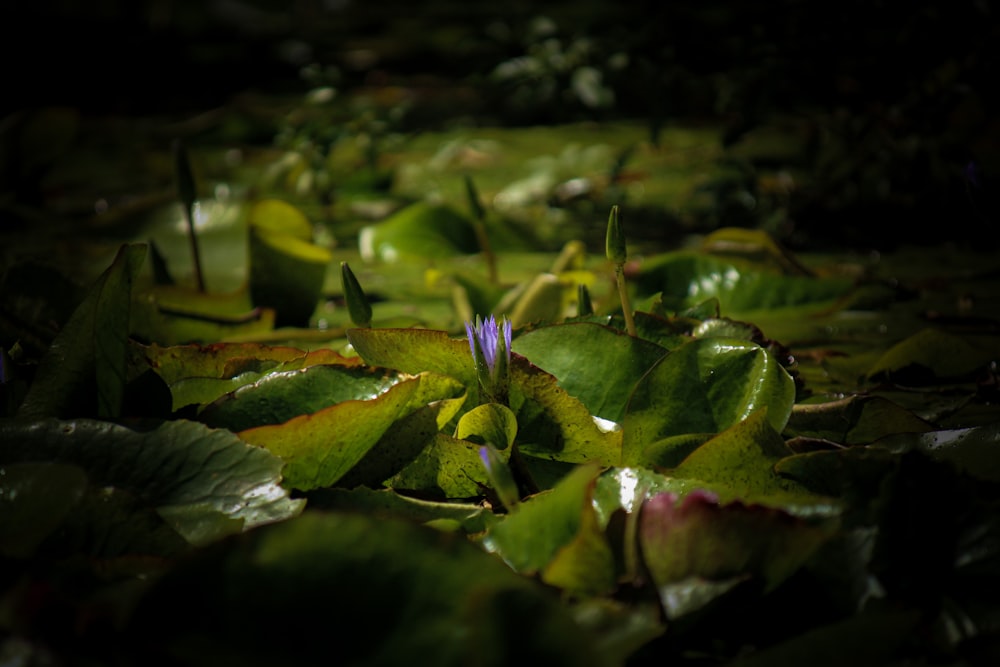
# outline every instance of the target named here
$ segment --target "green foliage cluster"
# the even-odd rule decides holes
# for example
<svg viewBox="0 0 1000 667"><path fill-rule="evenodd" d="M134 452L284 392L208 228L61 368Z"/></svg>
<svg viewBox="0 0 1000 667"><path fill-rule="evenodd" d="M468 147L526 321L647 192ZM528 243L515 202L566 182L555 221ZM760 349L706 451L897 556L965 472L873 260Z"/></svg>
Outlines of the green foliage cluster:
<svg viewBox="0 0 1000 667"><path fill-rule="evenodd" d="M426 262L452 286L454 313L512 313L514 328L507 404L485 403L468 343L452 328L387 326L377 301L364 328L345 325L318 341L302 317L274 330L275 312L288 304L254 296L252 323L163 308L180 286L139 284L146 245L124 245L35 365L14 347L3 354L4 419L0 420L0 542L4 651L31 662L47 655L99 664L321 664L493 664L640 665L696 659L702 664L792 664L820 654L828 664L982 660L994 652L998 616L987 592L1000 575L996 414L990 407L1000 338L938 327L924 328L871 355L832 356L811 366L752 322L816 321L861 310L880 286L810 270L764 233L722 229L696 248L659 255L622 274L637 305L629 334L610 282L629 257L588 265L572 247L549 270L509 286L457 268L477 245L472 221L427 206L375 226L373 247ZM309 240L296 211L267 200L254 209L250 228L268 247L251 246L250 260L281 267L266 274L321 299L306 268L331 258ZM854 389L839 396L812 382L818 371ZM496 471L508 465L524 485L498 487ZM597 287L591 308L579 313L579 285ZM355 277L350 299L365 299Z"/></svg>

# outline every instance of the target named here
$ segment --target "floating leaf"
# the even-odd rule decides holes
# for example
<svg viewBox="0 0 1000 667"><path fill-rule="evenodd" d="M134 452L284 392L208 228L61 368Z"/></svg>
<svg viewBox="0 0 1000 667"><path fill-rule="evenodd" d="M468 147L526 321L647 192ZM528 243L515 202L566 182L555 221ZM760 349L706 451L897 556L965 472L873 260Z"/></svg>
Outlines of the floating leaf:
<svg viewBox="0 0 1000 667"><path fill-rule="evenodd" d="M397 490L415 492L435 498L454 498L461 499L481 497L484 490L490 486L490 480L479 454L480 445L437 433L426 447L404 468L385 483L390 487Z"/></svg>
<svg viewBox="0 0 1000 667"><path fill-rule="evenodd" d="M653 343L626 335L610 327L589 323L573 323L542 327L525 332L514 340L512 347L514 351L557 378L559 386L578 399L595 415L613 422L620 422L625 412L625 406L632 389L645 372L667 353L665 349Z"/></svg>
<svg viewBox="0 0 1000 667"><path fill-rule="evenodd" d="M623 424L623 463L633 465L646 460L645 449L668 437L719 432L743 420L759 408L767 406L767 420L777 432L783 429L794 404L795 392L793 380L770 353L754 343L735 339L709 338L694 340L668 355L654 366L639 382L630 398Z"/></svg>
<svg viewBox="0 0 1000 667"><path fill-rule="evenodd" d="M403 521L349 514L315 512L241 536L206 550L160 579L140 602L127 632L141 656L157 655L185 665L256 664L409 664L416 660L444 667L489 663L585 667L601 664L591 640L550 593L512 572L502 562L472 545L463 535L445 533Z"/></svg>
<svg viewBox="0 0 1000 667"><path fill-rule="evenodd" d="M617 464L621 458L621 431L600 428L586 407L560 387L555 377L534 366L522 357L513 356L511 368L511 406L517 416L519 432L519 447L527 455L569 463L595 463L608 466Z"/></svg>
<svg viewBox="0 0 1000 667"><path fill-rule="evenodd" d="M883 378L902 383L928 383L936 380L968 377L991 361L997 360L1000 349L1000 338L992 337L981 347L974 345L962 337L936 329L926 328L898 343L884 353L867 372L868 380Z"/></svg>
<svg viewBox="0 0 1000 667"><path fill-rule="evenodd" d="M36 376L20 408L19 416L35 418L97 415L112 418L120 416L126 379L127 347L132 284L137 276L146 252L145 245L125 245L120 248L112 265L100 276L54 341L40 363Z"/></svg>
<svg viewBox="0 0 1000 667"><path fill-rule="evenodd" d="M577 593L594 594L610 590L615 578L613 558L610 548L600 528L592 502L595 482L600 471L597 466L581 466L560 481L555 488L532 497L521 503L501 522L491 528L484 540L485 547L496 552L518 572L528 574L540 572L544 581Z"/></svg>
<svg viewBox="0 0 1000 667"><path fill-rule="evenodd" d="M797 570L830 535L829 529L811 524L779 510L735 502L720 505L715 497L705 491L688 494L681 502L672 493L662 493L651 498L643 506L640 517L640 543L643 559L657 587L662 588L697 576L712 581L724 581L746 574L761 577L767 589L772 589Z"/></svg>
<svg viewBox="0 0 1000 667"><path fill-rule="evenodd" d="M829 504L828 500L817 498L793 481L781 477L774 470L775 463L792 454L780 436L767 421L765 408L701 445L670 471L672 477L699 481L703 486L717 493L724 502L734 499L772 504Z"/></svg>
<svg viewBox="0 0 1000 667"><path fill-rule="evenodd" d="M814 312L831 306L848 294L853 287L853 281L836 278L820 278L798 275L784 275L765 266L734 259L729 260L698 253L678 252L665 254L646 264L635 282L642 294L662 293L663 306L676 312L713 298L718 299L723 314L730 316L761 310L788 308L808 308Z"/></svg>
<svg viewBox="0 0 1000 667"><path fill-rule="evenodd" d="M241 526L247 528L288 518L302 511L302 501L291 500L279 484L281 461L263 450L248 445L228 431L210 429L201 424L180 420L153 424L136 430L116 424L90 420L59 421L55 420L28 421L14 420L0 423L0 463L50 462L76 465L83 469L92 484L119 488L134 494L155 508L162 509L166 519L174 518L173 527L186 537L214 538ZM224 532L206 535L203 528L205 521L224 517L234 521L215 524L225 526Z"/></svg>
<svg viewBox="0 0 1000 667"><path fill-rule="evenodd" d="M821 403L802 404L794 406L785 430L786 435L823 439L846 445L868 444L893 433L921 433L932 429L931 425L904 408L882 397L854 395L843 399Z"/></svg>
<svg viewBox="0 0 1000 667"><path fill-rule="evenodd" d="M300 415L309 414L348 400L368 400L378 397L400 381L399 374L388 370L362 367L346 367L334 365L315 365L307 368L268 373L255 382L242 386L206 407L199 415L198 420L214 427L224 427L235 432L268 424L280 424Z"/></svg>
<svg viewBox="0 0 1000 667"><path fill-rule="evenodd" d="M432 501L404 496L390 489L374 489L359 487L350 490L339 488L317 490L309 495L309 509L322 509L352 512L365 512L377 517L390 517L424 523L432 522L435 526L449 524L469 533L481 533L495 522L495 514L480 504Z"/></svg>
<svg viewBox="0 0 1000 667"><path fill-rule="evenodd" d="M302 490L308 490L333 485L361 460L395 421L411 411L410 400L420 382L420 378L414 378L397 384L375 399L346 401L314 413L296 417L282 424L262 426L243 431L239 435L244 441L267 449L285 462L284 475L288 486Z"/></svg>
<svg viewBox="0 0 1000 667"><path fill-rule="evenodd" d="M362 257L369 261L376 258L385 262L395 262L402 258L437 259L479 252L480 248L474 225L469 219L446 206L420 202L406 207L377 224L363 228L358 236Z"/></svg>

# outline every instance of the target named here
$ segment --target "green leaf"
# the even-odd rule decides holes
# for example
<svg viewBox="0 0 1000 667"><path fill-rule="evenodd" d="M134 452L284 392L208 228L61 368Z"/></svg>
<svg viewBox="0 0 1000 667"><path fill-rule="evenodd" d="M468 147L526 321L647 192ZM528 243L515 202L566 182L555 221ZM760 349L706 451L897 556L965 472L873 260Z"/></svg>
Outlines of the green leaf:
<svg viewBox="0 0 1000 667"><path fill-rule="evenodd" d="M149 424L140 429L92 420L59 421L55 420L27 421L11 420L0 423L0 463L50 462L76 465L83 469L92 485L114 487L132 493L163 512L166 518L184 516L171 525L189 540L195 534L204 539L209 538L199 526L205 521L226 518L224 533L239 525L247 528L288 518L302 511L302 501L291 500L279 484L281 461L263 450L248 445L228 431L210 429L201 424L181 420Z"/></svg>
<svg viewBox="0 0 1000 667"><path fill-rule="evenodd" d="M831 534L829 527L813 525L779 510L735 502L721 505L711 494L700 492L690 494L680 501L671 493L659 494L644 503L640 517L639 537L642 557L658 589L696 577L712 581L724 581L747 574L760 577L768 590L772 589L796 571Z"/></svg>
<svg viewBox="0 0 1000 667"><path fill-rule="evenodd" d="M312 228L305 216L293 206L278 200L264 200L256 203L250 211L248 220L249 242L249 285L251 298L254 305L272 308L276 311L276 326L307 326L318 302L332 256L329 249L312 243Z"/></svg>
<svg viewBox="0 0 1000 667"><path fill-rule="evenodd" d="M401 329L381 328L377 329L348 329L347 337L356 352L368 365L386 367L413 374L429 371L457 378L472 389L478 385L468 341L451 338L446 332L426 329Z"/></svg>
<svg viewBox="0 0 1000 667"><path fill-rule="evenodd" d="M495 403L488 403L476 407L463 415L456 428L455 437L478 444L490 443L499 450L507 450L513 443L517 433L517 422L516 417L510 409L503 405Z"/></svg>
<svg viewBox="0 0 1000 667"><path fill-rule="evenodd" d="M521 503L501 522L492 527L484 539L484 545L502 557L514 570L526 574L540 573L543 581L576 593L589 595L607 592L614 583L615 574L612 551L600 528L593 504L594 485L601 470L596 466L579 466L552 489L541 493Z"/></svg>
<svg viewBox="0 0 1000 667"><path fill-rule="evenodd" d="M315 365L307 368L268 373L255 382L243 386L215 401L200 413L198 419L210 426L227 428L233 431L241 431L258 426L283 423L297 416L312 413L348 400L366 400L378 397L400 381L399 373L367 367L346 367L334 365Z"/></svg>
<svg viewBox="0 0 1000 667"><path fill-rule="evenodd" d="M824 502L794 482L781 477L774 470L775 463L793 454L767 420L767 409L763 408L700 446L669 472L672 477L696 480L719 495L723 502L735 499L768 504L818 504Z"/></svg>
<svg viewBox="0 0 1000 667"><path fill-rule="evenodd" d="M795 396L794 382L774 356L756 344L736 339L708 338L691 341L658 362L639 382L629 400L623 424L623 462L630 466L647 460L646 449L668 437L720 432L740 422L761 407L767 406L767 419L776 432L782 430L791 412Z"/></svg>
<svg viewBox="0 0 1000 667"><path fill-rule="evenodd" d="M247 534L204 551L161 578L139 604L127 633L142 656L158 655L179 664L205 666L224 664L290 664L401 665L416 662L440 666L539 664L580 667L602 664L591 640L551 593L513 572L493 556L484 553L460 534L449 534L402 521L352 514L315 512Z"/></svg>
<svg viewBox="0 0 1000 667"><path fill-rule="evenodd" d="M165 347L154 343L148 346L135 345L137 354L141 354L152 368L171 386L182 379L194 377L231 379L247 372L261 373L272 370L293 370L320 364L334 364L351 368L361 364L361 360L353 357L345 357L332 350L324 349L309 351L287 346L270 346L253 343L217 343L206 345L191 344Z"/></svg>
<svg viewBox="0 0 1000 667"><path fill-rule="evenodd" d="M997 358L1000 353L1000 338L994 336L977 346L963 337L936 329L926 328L906 338L889 349L872 365L867 374L869 381L881 378L906 384L932 382L936 380L963 378L967 377Z"/></svg>
<svg viewBox="0 0 1000 667"><path fill-rule="evenodd" d="M405 468L385 482L389 487L401 491L416 492L428 497L463 499L481 497L484 490L490 486L490 480L479 454L479 446L438 432L427 446Z"/></svg>
<svg viewBox="0 0 1000 667"><path fill-rule="evenodd" d="M120 416L126 379L127 347L132 284L137 276L146 252L146 245L122 245L111 266L101 275L58 335L41 361L34 380L20 408L19 416L35 418L97 415L112 418Z"/></svg>
<svg viewBox="0 0 1000 667"><path fill-rule="evenodd" d="M621 458L621 430L601 428L585 406L559 386L555 377L536 367L520 356L513 356L511 368L511 406L518 418L519 446L522 452L530 456L576 464L592 462L607 466L618 464Z"/></svg>
<svg viewBox="0 0 1000 667"><path fill-rule="evenodd" d="M431 259L441 259L460 255L477 253L480 249L474 225L469 219L447 206L419 202L406 207L380 222L362 229L359 236L359 243L362 256L367 260L376 259L391 263L404 258Z"/></svg>
<svg viewBox="0 0 1000 667"><path fill-rule="evenodd" d="M592 414L613 422L621 422L630 393L643 374L668 352L654 343L627 335L610 327L589 323L572 323L542 327L523 333L513 341L512 349L539 367L555 376L560 386L583 403Z"/></svg>
<svg viewBox="0 0 1000 667"><path fill-rule="evenodd" d="M340 403L311 414L298 416L282 424L262 426L243 431L239 435L244 441L265 448L285 462L284 475L288 486L302 490L308 490L333 485L361 460L396 420L413 411L410 401L420 382L419 377L396 384L378 397L370 400L353 400Z"/></svg>
<svg viewBox="0 0 1000 667"><path fill-rule="evenodd" d="M857 395L829 402L796 405L793 409L785 430L785 435L823 439L846 445L867 444L894 433L919 433L933 430L931 425L904 408L882 397Z"/></svg>
<svg viewBox="0 0 1000 667"><path fill-rule="evenodd" d="M804 312L828 308L847 295L853 287L853 281L836 278L820 278L798 275L784 275L765 265L735 259L729 260L699 253L678 252L665 254L647 263L635 282L641 294L649 295L661 292L664 307L676 311L691 307L712 298L717 298L723 314L730 316L761 310L796 308Z"/></svg>

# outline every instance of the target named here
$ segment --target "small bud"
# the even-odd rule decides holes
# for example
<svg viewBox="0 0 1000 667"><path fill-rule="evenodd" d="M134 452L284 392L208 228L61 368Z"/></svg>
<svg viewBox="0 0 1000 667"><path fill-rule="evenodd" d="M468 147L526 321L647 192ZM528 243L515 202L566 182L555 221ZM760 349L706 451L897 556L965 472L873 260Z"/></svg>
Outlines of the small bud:
<svg viewBox="0 0 1000 667"><path fill-rule="evenodd" d="M585 317L593 314L594 311L593 307L587 286L582 283L578 283L578 317Z"/></svg>
<svg viewBox="0 0 1000 667"><path fill-rule="evenodd" d="M513 509L517 505L519 497L518 488L509 466L501 457L499 453L492 444L487 443L479 448L479 454L491 484L501 502L508 511Z"/></svg>
<svg viewBox="0 0 1000 667"><path fill-rule="evenodd" d="M609 216L606 239L606 255L608 259L618 265L622 265L626 262L627 256L625 236L619 218L619 206L615 204L612 208Z"/></svg>
<svg viewBox="0 0 1000 667"><path fill-rule="evenodd" d="M358 327L367 328L371 326L372 308L365 294L358 281L346 262L341 262L341 275L345 299L352 322Z"/></svg>

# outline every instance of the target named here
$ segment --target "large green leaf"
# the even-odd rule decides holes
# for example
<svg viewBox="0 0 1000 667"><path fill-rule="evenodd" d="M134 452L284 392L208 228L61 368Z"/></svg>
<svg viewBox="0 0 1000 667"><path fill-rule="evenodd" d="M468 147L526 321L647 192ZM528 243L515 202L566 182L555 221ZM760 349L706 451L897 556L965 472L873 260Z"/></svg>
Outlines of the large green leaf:
<svg viewBox="0 0 1000 667"><path fill-rule="evenodd" d="M471 388L478 386L468 341L452 338L444 331L424 329L387 329L348 329L347 337L356 352L369 365L386 367L413 374L429 371L455 377Z"/></svg>
<svg viewBox="0 0 1000 667"><path fill-rule="evenodd" d="M667 352L664 348L648 341L626 335L610 327L581 322L543 327L529 331L517 337L512 344L513 351L524 356L534 364L555 376L563 389L578 399L595 415L613 422L621 422L628 397L639 378Z"/></svg>
<svg viewBox="0 0 1000 667"><path fill-rule="evenodd" d="M462 534L450 534L402 521L356 514L310 512L296 519L265 528L215 546L167 575L141 600L127 633L131 648L143 656L156 655L180 664L211 666L222 664L261 665L377 665L432 664L442 667L476 665L496 666L538 664L579 667L608 664L552 593L510 571L501 561L472 545Z"/></svg>
<svg viewBox="0 0 1000 667"><path fill-rule="evenodd" d="M829 500L815 496L796 483L780 476L774 470L775 463L793 454L767 420L765 407L701 445L669 472L672 477L697 481L700 485L713 491L724 501L737 499L774 505L806 505L813 511L822 510L831 512L836 510Z"/></svg>
<svg viewBox="0 0 1000 667"><path fill-rule="evenodd" d="M36 549L59 525L84 494L88 485L87 476L81 468L72 464L48 462L27 462L1 465L0 473L0 556L25 558L33 554Z"/></svg>
<svg viewBox="0 0 1000 667"><path fill-rule="evenodd" d="M396 372L368 367L346 367L334 365L317 365L302 369L268 373L252 384L247 384L218 399L199 414L198 420L214 427L224 427L235 432L268 424L280 424L296 416L315 412L335 404L350 400L367 400L377 397L399 382L401 377Z"/></svg>
<svg viewBox="0 0 1000 667"><path fill-rule="evenodd" d="M539 573L544 581L576 593L591 594L606 592L613 585L615 576L612 552L601 528L593 504L594 488L600 469L596 466L579 466L552 489L537 495L520 504L503 520L491 528L484 540L484 546L497 553L517 571L528 574Z"/></svg>
<svg viewBox="0 0 1000 667"><path fill-rule="evenodd" d="M831 534L829 528L792 517L780 510L734 502L721 505L711 493L695 492L679 501L673 493L662 493L646 501L641 511L639 534L642 557L658 589L670 591L669 586L696 577L712 581L724 581L747 574L760 577L768 589L773 588L797 570Z"/></svg>
<svg viewBox="0 0 1000 667"><path fill-rule="evenodd" d="M54 341L41 361L35 378L20 408L20 416L33 418L46 417L95 416L114 418L120 417L126 380L127 346L132 285L138 273L146 253L146 245L122 245L111 266L100 276Z"/></svg>
<svg viewBox="0 0 1000 667"><path fill-rule="evenodd" d="M518 418L519 445L524 453L535 457L570 463L597 463L608 466L617 464L621 458L621 431L598 424L585 406L559 386L555 377L531 364L522 357L514 356L511 368L511 406Z"/></svg>
<svg viewBox="0 0 1000 667"><path fill-rule="evenodd" d="M479 445L437 432L429 443L411 462L385 483L390 487L397 490L418 493L425 497L467 499L481 497L491 482L479 454Z"/></svg>
<svg viewBox="0 0 1000 667"><path fill-rule="evenodd" d="M782 431L791 412L795 396L794 382L774 356L756 344L737 339L708 338L693 340L662 359L639 382L630 398L623 424L623 463L632 465L649 461L652 453L647 451L655 446L655 463L670 467L690 452L690 434L714 434L738 423L760 408L767 406L767 420L776 431ZM675 448L670 439L679 438L680 445Z"/></svg>
<svg viewBox="0 0 1000 667"><path fill-rule="evenodd" d="M306 490L333 485L361 460L393 423L418 407L410 404L420 382L418 377L397 384L375 399L345 401L314 413L298 416L282 424L261 426L240 432L240 437L247 442L267 449L285 462L284 473L287 485L300 490Z"/></svg>
<svg viewBox="0 0 1000 667"><path fill-rule="evenodd" d="M791 308L807 309L814 312L831 306L849 293L853 286L853 281L837 278L820 278L798 275L785 275L768 266L735 259L725 259L701 253L677 252L662 255L645 265L635 283L642 293L651 295L661 291L664 307L677 311L690 307L712 298L717 298L723 314L729 316L761 310Z"/></svg>
<svg viewBox="0 0 1000 667"><path fill-rule="evenodd" d="M475 253L480 250L475 228L471 221L447 206L419 202L402 209L386 219L361 231L359 241L362 256L368 259L379 259L386 262L395 262L402 258L440 259L457 255Z"/></svg>
<svg viewBox="0 0 1000 667"><path fill-rule="evenodd" d="M183 535L193 541L206 541L227 532L285 519L302 511L303 501L289 499L287 492L279 485L281 461L264 450L248 445L228 431L211 429L201 424L181 420L150 424L139 429L100 421L14 420L0 423L0 463L45 462L72 464L84 469L91 484L117 488L134 494L156 509Z"/></svg>

